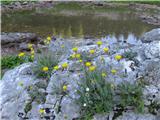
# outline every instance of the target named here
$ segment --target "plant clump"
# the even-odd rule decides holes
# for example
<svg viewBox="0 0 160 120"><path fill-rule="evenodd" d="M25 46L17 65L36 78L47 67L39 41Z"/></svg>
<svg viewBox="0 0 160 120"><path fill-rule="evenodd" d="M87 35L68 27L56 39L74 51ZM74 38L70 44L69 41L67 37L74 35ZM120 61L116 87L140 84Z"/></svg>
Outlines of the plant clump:
<svg viewBox="0 0 160 120"><path fill-rule="evenodd" d="M32 102L35 101L40 104L44 104L46 100L46 95L45 91L52 75L58 75L53 73L75 72L79 72L78 74L81 81L77 81L78 88L75 93L80 97L74 99L80 107L80 119L84 120L88 120L92 119L95 114L109 113L115 110L115 108L120 108L122 112L126 110L134 110L135 112L142 113L144 112L144 105L142 88L145 86L137 82L131 83L124 81L121 83L115 84L114 82L116 77L121 77L123 80L123 74L120 69L114 66L110 63L106 64L105 59L106 55L108 57L113 56L113 61L120 66L121 62L125 59L130 59L128 60L134 59L135 55L129 52L129 53L125 52L124 54L119 54L115 53L111 55L110 51L109 46L102 46L102 41L97 41L96 44L97 44L96 48L92 48L86 51L82 52L80 48L76 47L70 48L70 53L65 61L61 61L63 51L58 51L52 52L48 49L44 52L37 54L36 55L32 44L28 44L28 48L30 49L29 59L26 53L22 52L18 54L16 58L8 58L7 60L2 62L2 67L7 66L12 66L12 64L8 65L7 61L9 59L15 59L18 61L17 65L25 61L34 61L34 65L32 66L33 72L36 77L44 79L44 82L38 81L40 82L28 87L28 92L30 96L30 100L26 101L26 105L24 110L26 115L32 108ZM64 78L58 77L54 83L53 88L53 94L57 96L57 100L53 108L57 113L61 113L61 104L63 97L67 96L69 92L69 85L66 79L69 78ZM150 112L155 113L158 105L155 103L148 107ZM70 69L70 64L73 64L78 63L80 69L76 71ZM52 38L51 37L47 37L44 42L49 48L50 42L51 44ZM39 112L42 117L46 112L44 108L41 108ZM65 48L66 45L61 45L60 49ZM18 84L23 87L23 83ZM100 57L99 53L103 53ZM44 89L43 93L40 89ZM97 60L98 56L101 58Z"/></svg>
<svg viewBox="0 0 160 120"><path fill-rule="evenodd" d="M35 65L34 67L33 65L33 72L37 75L35 76L44 78L48 77L46 78L49 79L51 75L54 65L55 67L58 63L58 58L60 58L56 55L52 53L49 52L45 53L47 52L43 53L37 56L37 61Z"/></svg>
<svg viewBox="0 0 160 120"><path fill-rule="evenodd" d="M80 96L81 97L77 100L79 105L81 106L82 115L82 119L86 120L91 119L94 114L97 113L108 113L113 109L114 103L113 101L114 93L112 86L112 84L106 81L104 76L106 76L107 75L98 70L95 70L95 67L91 66L92 67L91 71L89 68L89 72L86 68L84 71L84 76L81 82L82 83L79 83L80 88L77 91L77 92ZM103 73L103 77L102 75Z"/></svg>

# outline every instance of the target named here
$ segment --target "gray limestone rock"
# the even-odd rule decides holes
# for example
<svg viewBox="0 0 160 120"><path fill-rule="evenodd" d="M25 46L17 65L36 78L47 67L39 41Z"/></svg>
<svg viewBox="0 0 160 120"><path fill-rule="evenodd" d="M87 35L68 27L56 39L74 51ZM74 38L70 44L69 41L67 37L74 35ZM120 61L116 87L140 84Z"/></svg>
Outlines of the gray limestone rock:
<svg viewBox="0 0 160 120"><path fill-rule="evenodd" d="M124 114L116 119L117 120L159 120L159 118L156 118L154 115L150 114L138 114L130 112L131 113L127 112L129 113L122 113Z"/></svg>
<svg viewBox="0 0 160 120"><path fill-rule="evenodd" d="M160 41L160 28L156 28L158 29L154 29L150 31L145 33L141 38L141 39L143 43L147 43L155 41Z"/></svg>

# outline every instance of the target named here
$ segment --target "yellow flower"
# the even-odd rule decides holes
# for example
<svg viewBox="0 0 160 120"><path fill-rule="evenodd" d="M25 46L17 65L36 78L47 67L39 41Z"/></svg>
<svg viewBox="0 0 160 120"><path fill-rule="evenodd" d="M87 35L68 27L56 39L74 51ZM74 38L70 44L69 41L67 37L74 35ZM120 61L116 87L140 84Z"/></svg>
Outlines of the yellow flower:
<svg viewBox="0 0 160 120"><path fill-rule="evenodd" d="M100 46L102 45L102 41L97 41L97 45Z"/></svg>
<svg viewBox="0 0 160 120"><path fill-rule="evenodd" d="M35 53L33 49L30 53L33 54Z"/></svg>
<svg viewBox="0 0 160 120"><path fill-rule="evenodd" d="M26 55L24 54L26 53L22 52L17 55L20 57L22 57Z"/></svg>
<svg viewBox="0 0 160 120"><path fill-rule="evenodd" d="M58 64L57 66L54 66L54 70L58 70L59 68Z"/></svg>
<svg viewBox="0 0 160 120"><path fill-rule="evenodd" d="M121 55L117 55L116 54L115 59L119 61L120 59L121 61L122 57Z"/></svg>
<svg viewBox="0 0 160 120"><path fill-rule="evenodd" d="M30 50L33 51L34 50L31 46Z"/></svg>
<svg viewBox="0 0 160 120"><path fill-rule="evenodd" d="M91 62L86 62L85 65L86 66L88 67L91 66Z"/></svg>
<svg viewBox="0 0 160 120"><path fill-rule="evenodd" d="M39 111L40 114L44 114L45 112L45 110L41 108Z"/></svg>
<svg viewBox="0 0 160 120"><path fill-rule="evenodd" d="M79 59L81 56L81 54L76 54L76 58Z"/></svg>
<svg viewBox="0 0 160 120"><path fill-rule="evenodd" d="M114 89L116 86L113 84L111 84L111 88Z"/></svg>
<svg viewBox="0 0 160 120"><path fill-rule="evenodd" d="M47 41L46 44L50 44L50 41Z"/></svg>
<svg viewBox="0 0 160 120"><path fill-rule="evenodd" d="M113 69L112 68L111 73L115 75L117 72L117 70Z"/></svg>
<svg viewBox="0 0 160 120"><path fill-rule="evenodd" d="M32 60L34 57L34 55L31 55Z"/></svg>
<svg viewBox="0 0 160 120"><path fill-rule="evenodd" d="M48 71L48 67L44 67L43 66L42 71L47 72Z"/></svg>
<svg viewBox="0 0 160 120"><path fill-rule="evenodd" d="M72 54L71 57L72 59L76 58L76 54Z"/></svg>
<svg viewBox="0 0 160 120"><path fill-rule="evenodd" d="M78 49L79 48L75 47L71 49L75 52L79 51L78 50Z"/></svg>
<svg viewBox="0 0 160 120"><path fill-rule="evenodd" d="M106 77L108 75L106 73L102 72L101 76L102 74L102 77Z"/></svg>
<svg viewBox="0 0 160 120"><path fill-rule="evenodd" d="M47 37L47 40L50 41L51 41L51 37Z"/></svg>
<svg viewBox="0 0 160 120"><path fill-rule="evenodd" d="M47 40L44 40L44 43L47 43Z"/></svg>
<svg viewBox="0 0 160 120"><path fill-rule="evenodd" d="M63 91L66 91L67 89L67 85L63 85Z"/></svg>
<svg viewBox="0 0 160 120"><path fill-rule="evenodd" d="M30 85L29 88L29 90L32 90L33 88L34 87Z"/></svg>
<svg viewBox="0 0 160 120"><path fill-rule="evenodd" d="M95 53L95 49L94 51L93 49L89 51L90 54L94 54Z"/></svg>
<svg viewBox="0 0 160 120"><path fill-rule="evenodd" d="M61 48L64 48L64 45L61 45Z"/></svg>
<svg viewBox="0 0 160 120"><path fill-rule="evenodd" d="M68 63L63 63L62 66L64 69L68 67Z"/></svg>
<svg viewBox="0 0 160 120"><path fill-rule="evenodd" d="M90 66L89 69L89 71L95 71L96 67L97 66Z"/></svg>
<svg viewBox="0 0 160 120"><path fill-rule="evenodd" d="M21 81L17 84L22 87L24 85L23 82L22 83Z"/></svg>
<svg viewBox="0 0 160 120"><path fill-rule="evenodd" d="M83 60L79 60L79 62L83 62Z"/></svg>
<svg viewBox="0 0 160 120"><path fill-rule="evenodd" d="M105 53L108 53L109 49L110 48L105 48L103 49Z"/></svg>
<svg viewBox="0 0 160 120"><path fill-rule="evenodd" d="M28 46L28 48L32 48L33 46L33 44L29 43Z"/></svg>

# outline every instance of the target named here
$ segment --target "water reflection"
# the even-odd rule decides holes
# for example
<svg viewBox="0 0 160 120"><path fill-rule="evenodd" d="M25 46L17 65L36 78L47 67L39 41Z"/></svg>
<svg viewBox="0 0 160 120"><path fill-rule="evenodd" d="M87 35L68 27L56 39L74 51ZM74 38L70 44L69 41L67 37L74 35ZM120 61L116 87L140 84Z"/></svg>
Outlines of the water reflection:
<svg viewBox="0 0 160 120"><path fill-rule="evenodd" d="M117 37L114 35L108 35L105 37L100 38L105 41L106 39L110 45L115 43L119 43L117 42L122 43L128 43L132 45L138 45L140 42L141 44L141 42L138 37L137 37L133 34L131 33L130 32L126 38L123 34L119 35L119 37Z"/></svg>
<svg viewBox="0 0 160 120"><path fill-rule="evenodd" d="M69 16L61 15L55 15L47 14L43 15L39 14L34 14L34 12L27 12L25 13L15 13L7 15L2 15L2 32L33 32L43 37L45 37L49 35L54 35L59 36L63 38L69 38L71 37L82 38L85 36L91 36L99 38L109 35L109 38L112 39L111 42L119 41L123 41L125 40L132 43L136 44L136 40L145 32L155 28L155 26L149 25L142 22L137 18L136 18L134 14L128 13L121 13L113 12L93 15L93 14Z"/></svg>

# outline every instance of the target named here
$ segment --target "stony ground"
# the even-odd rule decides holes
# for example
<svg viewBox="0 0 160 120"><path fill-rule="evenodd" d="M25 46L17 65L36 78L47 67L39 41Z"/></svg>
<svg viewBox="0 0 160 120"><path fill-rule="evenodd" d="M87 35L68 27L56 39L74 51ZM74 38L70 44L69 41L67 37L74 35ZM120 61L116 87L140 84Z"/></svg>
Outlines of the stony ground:
<svg viewBox="0 0 160 120"><path fill-rule="evenodd" d="M79 89L77 82L81 80L81 74L82 74L80 69L81 63L75 60L69 59L73 52L71 43L67 43L62 38L61 40L57 39L57 40L50 43L49 48L53 53L58 50L61 45L67 46L58 64L60 66L64 63L68 63L69 67L65 70L61 69L57 71L53 71L47 83L46 80L38 78L33 74L32 67L37 62L23 64L11 70L7 71L0 82L0 90L1 96L0 101L1 105L0 108L0 112L2 115L2 120L16 120L23 119L38 120L42 119L59 120L73 120L77 119L80 115L80 106L76 104L74 100L79 97L76 93L77 89ZM79 44L78 49L78 53L82 54L92 49L96 50L95 56L92 62L96 65L103 60L106 66L100 65L97 67L108 68L106 69L109 73L111 66L119 72L114 76L109 74L107 77L107 80L114 80L113 84L117 85L124 81L132 83L141 79L146 83L143 89L143 98L145 102L145 111L143 114L139 114L135 113L132 109L130 110L123 111L122 115L118 116L115 120L159 120L160 116L160 109L158 108L155 109L154 114L150 112L148 106L150 106L154 109L151 105L156 101L156 107L160 102L160 38L160 29L156 29L144 34L141 39L141 42L135 45L130 45L127 43L118 43L116 42L111 44L110 41L102 40L102 44L99 48L96 44L97 41L91 40L89 39ZM40 96L40 101L44 99L46 100L40 103L33 100L26 115L25 113L26 105L31 98L30 94L34 91L31 90L37 90ZM95 120L104 120L108 119L111 120L115 115L115 111L110 112L112 113L106 114L95 114L93 118ZM55 88L59 87L63 83L67 83L68 87L67 95L63 96L59 94L55 94ZM136 56L125 57L121 60L119 62L114 59L114 56L118 54L123 54L127 52L136 53ZM103 51L104 46L109 48L109 54L105 54ZM45 110L44 114L39 113L39 109L43 108ZM56 113L56 106L60 106L60 110ZM124 77L120 76L125 73ZM29 89L31 85L33 89Z"/></svg>

